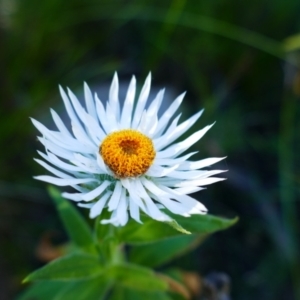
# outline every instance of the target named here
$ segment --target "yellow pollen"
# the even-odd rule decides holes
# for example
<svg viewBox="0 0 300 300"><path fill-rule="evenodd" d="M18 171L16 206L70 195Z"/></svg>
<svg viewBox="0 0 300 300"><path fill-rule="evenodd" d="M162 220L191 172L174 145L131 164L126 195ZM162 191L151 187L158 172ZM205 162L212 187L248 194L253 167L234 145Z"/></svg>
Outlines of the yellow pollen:
<svg viewBox="0 0 300 300"><path fill-rule="evenodd" d="M125 129L110 134L106 136L99 148L99 152L105 163L115 175L116 177L121 178L136 177L146 173L146 172L152 164L156 154L153 145L152 140L143 134L135 130Z"/></svg>

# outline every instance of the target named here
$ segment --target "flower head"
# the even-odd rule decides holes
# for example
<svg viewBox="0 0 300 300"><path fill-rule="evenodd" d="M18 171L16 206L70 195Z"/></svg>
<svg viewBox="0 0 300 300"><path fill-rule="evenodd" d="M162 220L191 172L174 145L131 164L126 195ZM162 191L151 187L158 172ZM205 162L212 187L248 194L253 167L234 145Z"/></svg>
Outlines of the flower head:
<svg viewBox="0 0 300 300"><path fill-rule="evenodd" d="M148 76L139 96L135 102L136 86L136 80L134 76L129 85L122 109L120 107L117 75L115 74L109 92L109 98L105 107L96 94L93 96L88 86L84 83L84 89L86 109L82 107L76 96L68 89L67 94L60 86L60 93L71 122L71 133L56 112L51 110L52 116L58 130L54 131L48 129L38 121L32 119L33 123L43 136L38 138L45 147L45 153L37 151L45 161L38 159L36 161L56 176L41 175L34 178L59 186L71 186L78 192L61 194L66 198L77 202L78 206L89 208L91 218L100 215L105 208L112 213L109 220L101 220L102 224L111 223L117 226L123 226L127 223L129 216L140 223L140 211L159 221L170 221L171 219L164 211L165 209L173 213L188 217L192 214L205 214L207 210L204 205L187 195L202 189L206 185L222 180L222 178L210 177L223 171L221 170L201 170L219 161L224 158L211 158L195 161L188 160L195 152L180 156L184 152L200 139L209 130L212 125L203 128L182 141L173 143L193 125L201 115L202 111L197 113L187 120L178 125L180 115L173 117L182 102L184 94L177 97L159 119L158 112L163 99L164 90L161 90L146 109L146 104L150 91L151 75Z"/></svg>

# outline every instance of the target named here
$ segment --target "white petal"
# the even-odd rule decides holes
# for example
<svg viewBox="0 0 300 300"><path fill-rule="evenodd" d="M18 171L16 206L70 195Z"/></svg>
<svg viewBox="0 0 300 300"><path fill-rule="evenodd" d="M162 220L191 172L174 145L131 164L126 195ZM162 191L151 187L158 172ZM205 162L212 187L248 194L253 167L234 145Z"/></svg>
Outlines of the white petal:
<svg viewBox="0 0 300 300"><path fill-rule="evenodd" d="M94 100L90 89L86 82L84 82L84 91L85 101L88 113L95 119L93 120L97 120L97 116L96 111Z"/></svg>
<svg viewBox="0 0 300 300"><path fill-rule="evenodd" d="M208 171L208 170L204 172L206 173L200 174L200 175L197 179L203 178L207 178L207 177L211 176L225 172L229 171L227 170L212 170Z"/></svg>
<svg viewBox="0 0 300 300"><path fill-rule="evenodd" d="M80 192L81 193L85 193L89 192L89 189L86 188L79 185L72 185L71 187Z"/></svg>
<svg viewBox="0 0 300 300"><path fill-rule="evenodd" d="M116 211L117 211L116 216L118 220L118 222L120 226L124 226L127 223L128 219L128 214L127 210L128 204L127 199L126 197L122 197L120 200L119 204Z"/></svg>
<svg viewBox="0 0 300 300"><path fill-rule="evenodd" d="M146 111L146 109L145 109L142 114L140 118L140 121L137 126L136 130L140 131L145 133L145 126L147 122Z"/></svg>
<svg viewBox="0 0 300 300"><path fill-rule="evenodd" d="M68 174L66 174L52 167L43 161L38 159L33 159L41 165L46 169L55 175L62 178L75 178L73 177Z"/></svg>
<svg viewBox="0 0 300 300"><path fill-rule="evenodd" d="M187 180L191 181L194 180L202 179L211 176L225 172L227 171L225 170L220 170L204 171L206 170L200 171L199 170L193 171L179 171L175 170L177 171L173 171L167 175L169 176L168 177L172 178Z"/></svg>
<svg viewBox="0 0 300 300"><path fill-rule="evenodd" d="M78 172L82 171L79 167L66 163L50 152L47 153L47 155L39 151L37 151L44 159L56 166L64 170L74 172Z"/></svg>
<svg viewBox="0 0 300 300"><path fill-rule="evenodd" d="M108 210L111 211L115 210L119 204L120 198L125 197L125 191L122 187L121 183L118 181L117 180L115 187L115 188L111 197L108 203Z"/></svg>
<svg viewBox="0 0 300 300"><path fill-rule="evenodd" d="M141 181L143 185L147 189L152 193L159 197L161 196L164 197L162 196L167 196L168 194L160 189L151 181L145 178L141 178Z"/></svg>
<svg viewBox="0 0 300 300"><path fill-rule="evenodd" d="M100 141L106 136L106 135L102 129L98 124L98 123L93 117L86 113L84 113L85 120L85 124L88 131L89 135L93 141L96 146L99 146Z"/></svg>
<svg viewBox="0 0 300 300"><path fill-rule="evenodd" d="M172 132L176 129L177 125L178 122L181 116L181 112L172 122L165 133L164 136L168 136L168 135L172 134ZM156 138L153 140L155 147L156 150L159 150L157 146L158 145L159 147L159 143L161 143L162 136L161 138L161 136L157 138Z"/></svg>
<svg viewBox="0 0 300 300"><path fill-rule="evenodd" d="M129 204L129 208L130 216L139 223L143 224L142 223L140 219L139 207L135 202L130 200L129 198L128 200Z"/></svg>
<svg viewBox="0 0 300 300"><path fill-rule="evenodd" d="M174 199L178 201L189 209L189 213L197 211L205 213L208 211L204 205L188 195L182 194L175 190L164 186L159 186L159 188L163 190L168 193L169 193L170 197L170 198Z"/></svg>
<svg viewBox="0 0 300 300"><path fill-rule="evenodd" d="M94 151L96 145L92 143L86 132L85 132L79 129L75 123L71 122L72 127L72 131L77 140L80 141L80 142L84 148L86 148L88 149L84 152L86 153L90 153ZM82 150L81 152L83 152Z"/></svg>
<svg viewBox="0 0 300 300"><path fill-rule="evenodd" d="M101 183L102 184L90 192L82 195L82 200L86 201L90 201L93 200L101 194L111 183L108 181L103 181L105 182Z"/></svg>
<svg viewBox="0 0 300 300"><path fill-rule="evenodd" d="M77 116L76 115L68 97L65 92L62 88L63 87L59 86L59 90L65 106L68 114L70 118L71 122L73 122L80 131L84 131L82 126L79 121Z"/></svg>
<svg viewBox="0 0 300 300"><path fill-rule="evenodd" d="M100 169L101 169L101 173L107 174L113 176L113 173L108 169L110 168L107 168L100 154L97 151L96 157L97 155L97 164Z"/></svg>
<svg viewBox="0 0 300 300"><path fill-rule="evenodd" d="M153 164L162 166L169 165L175 165L179 164L178 170L180 169L181 171L181 165L189 158L193 155L197 153L198 152L192 152L190 153L178 158L173 158L169 159L165 158L155 158Z"/></svg>
<svg viewBox="0 0 300 300"><path fill-rule="evenodd" d="M163 167L156 165L152 165L146 173L147 176L156 177L163 177L173 172L174 172L175 169L177 169L178 165L177 165L170 167Z"/></svg>
<svg viewBox="0 0 300 300"><path fill-rule="evenodd" d="M108 133L113 132L111 131L116 131L120 129L119 127L118 120L116 114L111 107L109 102L107 102L106 105L106 112L107 118L109 121L109 129Z"/></svg>
<svg viewBox="0 0 300 300"><path fill-rule="evenodd" d="M146 122L144 122L143 127L141 130L143 132L147 135L150 136L155 132L156 127L158 123L158 119L157 117L158 111L162 102L162 101L164 94L164 88L162 91L161 89L155 98L152 102L147 110L145 118Z"/></svg>
<svg viewBox="0 0 300 300"><path fill-rule="evenodd" d="M99 167L95 159L90 159L80 154L76 153L74 153L74 157L71 161L73 164L81 168L82 170L83 171L87 173L100 174L106 174L107 172Z"/></svg>
<svg viewBox="0 0 300 300"><path fill-rule="evenodd" d="M121 179L121 182L122 184L128 192L130 197L130 200L135 202L142 210L146 212L147 210L144 203L143 202L137 194L135 190L134 184L134 180L125 179Z"/></svg>
<svg viewBox="0 0 300 300"><path fill-rule="evenodd" d="M206 174L210 171L204 171L206 170L200 171L197 170L193 171L178 171L176 170L169 173L168 176L172 178L185 179L191 180L195 179L199 179L199 178L204 177L207 175L208 178L209 174ZM221 171L217 173L221 173L223 171Z"/></svg>
<svg viewBox="0 0 300 300"><path fill-rule="evenodd" d="M146 213L151 217L159 221L169 221L172 219L171 218L159 210L157 206L150 197L142 184L139 180L136 180L136 184L135 186L136 190L145 203L147 208L147 209Z"/></svg>
<svg viewBox="0 0 300 300"><path fill-rule="evenodd" d="M79 151L85 153L91 153L89 152L93 150L91 148L89 145L85 146L84 146L78 141L72 137L68 135L65 135L59 132L49 130L42 124L38 121L34 119L31 119L35 127L50 141L54 143L58 146L65 149L75 151Z"/></svg>
<svg viewBox="0 0 300 300"><path fill-rule="evenodd" d="M82 200L82 196L81 193L70 193L64 192L63 194L62 192L62 197L63 197L70 200L78 202Z"/></svg>
<svg viewBox="0 0 300 300"><path fill-rule="evenodd" d="M192 210L194 214L196 210L200 213L205 213L207 210L204 205L189 196L180 194L173 190L164 186L157 186L148 180L144 179L143 182L144 186L154 195L158 202L159 202L166 206L171 212L178 214L183 214L181 215L190 214ZM181 203L168 199L173 198Z"/></svg>
<svg viewBox="0 0 300 300"><path fill-rule="evenodd" d="M155 144L155 147L158 151L174 141L189 129L199 118L203 112L203 110L200 111L193 116L178 126L170 133L163 135L162 136Z"/></svg>
<svg viewBox="0 0 300 300"><path fill-rule="evenodd" d="M133 106L135 97L136 85L136 80L134 76L133 76L130 82L127 92L123 107L122 114L120 122L121 128L130 128L131 126L131 122Z"/></svg>
<svg viewBox="0 0 300 300"><path fill-rule="evenodd" d="M182 102L183 99L185 95L185 93L183 93L176 98L170 106L164 113L159 120L159 121L158 125L154 134L155 138L156 136L160 136L161 134L165 129L170 119L174 114L177 110Z"/></svg>
<svg viewBox="0 0 300 300"><path fill-rule="evenodd" d="M132 123L131 128L136 129L140 121L141 116L144 109L149 95L151 83L151 74L150 72L146 79L144 85L142 89L138 100L137 103Z"/></svg>
<svg viewBox="0 0 300 300"><path fill-rule="evenodd" d="M181 194L189 194L197 192L206 188L203 188L195 186L190 186L188 187L184 187L173 189L177 192Z"/></svg>
<svg viewBox="0 0 300 300"><path fill-rule="evenodd" d="M146 135L151 138L152 138L158 123L158 117L155 115L152 119L152 127L150 123L149 123L147 128L145 130Z"/></svg>
<svg viewBox="0 0 300 300"><path fill-rule="evenodd" d="M89 208L93 207L94 203L78 203L77 206L85 208Z"/></svg>
<svg viewBox="0 0 300 300"><path fill-rule="evenodd" d="M184 180L178 179L176 179L168 177L161 177L159 178L154 178L154 180L152 180L156 183L155 184L159 185L159 184L167 186L172 187L179 183L183 181Z"/></svg>
<svg viewBox="0 0 300 300"><path fill-rule="evenodd" d="M165 207L171 212L175 214L178 214L187 217L189 217L188 209L180 203L177 202L168 198L162 197L158 197L155 195L152 196Z"/></svg>
<svg viewBox="0 0 300 300"><path fill-rule="evenodd" d="M210 177L206 178L200 179L195 180L187 181L182 182L175 185L177 187L192 186L202 186L211 184L216 182L225 180L224 178Z"/></svg>
<svg viewBox="0 0 300 300"><path fill-rule="evenodd" d="M109 102L115 117L117 121L119 121L120 115L120 107L118 95L119 91L119 85L118 80L117 73L115 73L113 79L110 89L109 94Z"/></svg>
<svg viewBox="0 0 300 300"><path fill-rule="evenodd" d="M200 169L209 166L218 162L226 158L227 157L223 157L219 158L210 158L204 159L197 161L187 161L183 163L179 166L178 170L191 170Z"/></svg>
<svg viewBox="0 0 300 300"><path fill-rule="evenodd" d="M68 88L67 88L69 99L70 99L73 106L77 115L79 118L83 123L83 125L85 120L84 115L85 111L83 107L81 105L75 94Z"/></svg>
<svg viewBox="0 0 300 300"><path fill-rule="evenodd" d="M110 127L109 122L107 118L106 112L103 105L101 101L98 97L97 94L95 94L96 108L98 116L99 121L105 132L108 133L110 132Z"/></svg>
<svg viewBox="0 0 300 300"><path fill-rule="evenodd" d="M110 191L105 194L91 207L90 214L89 213L90 218L94 218L99 215L100 215L107 201L107 200L111 194L111 192Z"/></svg>
<svg viewBox="0 0 300 300"><path fill-rule="evenodd" d="M152 117L158 113L160 107L164 96L165 90L166 89L161 89L157 94L153 101L151 103L148 109L147 110L147 115L148 117Z"/></svg>
<svg viewBox="0 0 300 300"><path fill-rule="evenodd" d="M63 179L50 176L46 175L42 175L40 176L35 176L34 178L38 180L44 181L58 186L66 186L79 184L93 182L99 181L97 179L93 178L69 179Z"/></svg>
<svg viewBox="0 0 300 300"><path fill-rule="evenodd" d="M207 126L200 130L196 132L189 137L183 141L173 145L166 149L162 151L157 153L157 157L160 158L173 157L177 156L186 150L192 145L196 143L197 141L203 137L203 136L214 124Z"/></svg>
<svg viewBox="0 0 300 300"><path fill-rule="evenodd" d="M60 132L65 135L68 136L72 137L72 136L69 131L66 127L61 119L57 113L52 109L50 109L52 115L53 121L54 119L55 124Z"/></svg>
<svg viewBox="0 0 300 300"><path fill-rule="evenodd" d="M89 190L81 187L77 185L77 186L72 185L73 189L74 188L81 192L79 193L68 193L66 192L62 193L62 196L67 199L69 199L75 201L81 201L83 200L83 196L89 193L91 191Z"/></svg>
<svg viewBox="0 0 300 300"><path fill-rule="evenodd" d="M72 152L65 149L63 149L52 142L49 141L44 138L38 137L39 141L46 147L46 149L50 151L56 155L65 159L71 160L73 158L73 154Z"/></svg>

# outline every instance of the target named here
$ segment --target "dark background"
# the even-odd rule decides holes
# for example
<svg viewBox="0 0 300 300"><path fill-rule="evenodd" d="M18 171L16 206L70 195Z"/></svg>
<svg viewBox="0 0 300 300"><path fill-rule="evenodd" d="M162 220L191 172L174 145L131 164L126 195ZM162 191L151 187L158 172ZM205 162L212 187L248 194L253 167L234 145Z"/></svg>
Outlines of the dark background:
<svg viewBox="0 0 300 300"><path fill-rule="evenodd" d="M64 237L61 225L46 191L46 185L33 180L32 176L46 172L33 161L37 149L42 149L36 139L37 132L28 118L32 117L51 125L49 107L53 107L59 112L63 111L57 85L68 86L81 95L84 81L93 86L108 85L116 69L121 81L128 82L132 74L137 75L138 84L142 84L148 72L152 70L153 84L156 88L167 87L167 93L175 95L187 90L183 109L185 118L203 107L205 112L193 131L217 120L216 124L196 146L200 157L228 156L218 167L230 170L226 175L228 180L211 186L198 197L209 208L210 213L230 217L240 215L240 221L235 227L212 236L198 249L180 262L188 270L194 270L204 275L212 271L222 271L230 276L232 283L232 298L241 300L256 299L272 300L300 298L299 215L299 159L300 126L299 111L300 81L299 65L300 33L300 2L296 0L243 1L225 0L208 1L190 0L159 1L153 0L114 1L78 0L69 1L47 0L0 0L0 244L0 299L13 299L22 289L20 282L28 273L42 264L36 256L36 247L44 233L55 231L59 243Z"/></svg>

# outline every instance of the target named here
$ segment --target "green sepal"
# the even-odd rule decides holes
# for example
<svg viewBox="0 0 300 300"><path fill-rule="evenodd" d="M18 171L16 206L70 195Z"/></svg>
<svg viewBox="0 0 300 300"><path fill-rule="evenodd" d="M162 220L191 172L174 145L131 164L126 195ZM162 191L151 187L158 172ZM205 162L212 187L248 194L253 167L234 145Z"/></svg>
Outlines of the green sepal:
<svg viewBox="0 0 300 300"><path fill-rule="evenodd" d="M192 249L196 247L204 240L205 236L197 235L183 235L179 236L176 236L158 241L153 243L147 244L136 245L132 247L129 253L129 260L134 263L149 267L157 267L172 260L173 259L184 254Z"/></svg>
<svg viewBox="0 0 300 300"><path fill-rule="evenodd" d="M30 274L23 280L23 283L36 280L65 280L84 279L96 276L103 272L103 266L101 265L97 256L92 255L84 253L72 253L68 255L57 259L52 261L46 265Z"/></svg>
<svg viewBox="0 0 300 300"><path fill-rule="evenodd" d="M71 203L62 197L60 191L53 187L51 185L48 190L55 204L61 220L69 236L72 243L84 251L91 253L96 253L96 249L94 243L93 236L91 230L89 226L84 219Z"/></svg>

